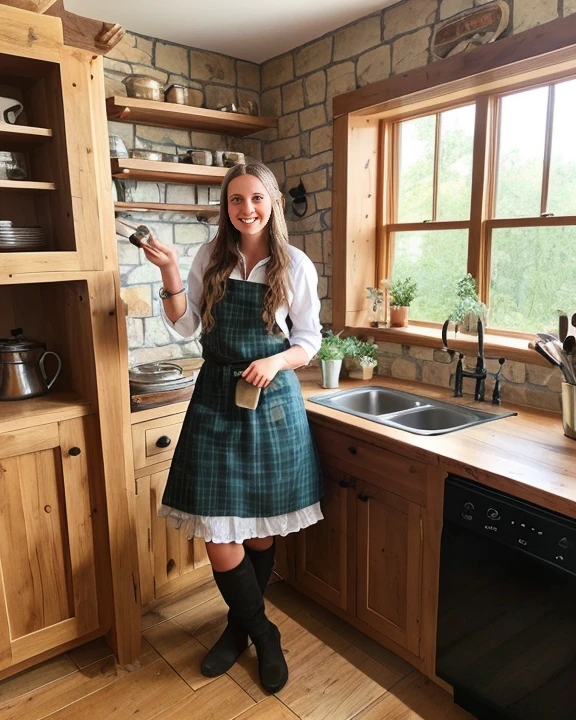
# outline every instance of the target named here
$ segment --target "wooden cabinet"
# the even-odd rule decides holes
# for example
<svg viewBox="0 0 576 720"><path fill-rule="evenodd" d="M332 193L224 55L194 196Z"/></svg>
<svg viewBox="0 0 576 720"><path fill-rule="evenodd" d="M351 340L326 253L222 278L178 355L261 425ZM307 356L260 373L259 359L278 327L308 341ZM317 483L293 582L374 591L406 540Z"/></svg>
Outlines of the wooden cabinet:
<svg viewBox="0 0 576 720"><path fill-rule="evenodd" d="M3 580L0 596L0 669L23 662L54 647L97 631L103 618L98 595L98 579L102 580L104 568L98 567L95 555L95 541L103 539L103 508L90 471L98 462L95 452L98 439L94 415L0 434L0 575Z"/></svg>
<svg viewBox="0 0 576 720"><path fill-rule="evenodd" d="M167 519L157 517L168 476L169 467L180 432L185 413L176 411L184 409L187 403L178 403L155 409L134 413L132 430L136 491L136 504L141 598L144 606L155 599L172 592L202 576L210 573L210 565L203 540L196 538L188 540L182 531L177 529Z"/></svg>
<svg viewBox="0 0 576 720"><path fill-rule="evenodd" d="M0 5L0 75L1 95L16 98L25 107L16 124L0 126L0 151L19 152L25 163L28 178L0 180L0 218L14 226L42 228L47 242L30 253L23 247L0 247L0 338L8 338L15 328L59 354L63 369L49 392L33 399L0 402L0 679L94 637L105 636L121 664L135 662L140 652L140 615L136 535L129 452L129 400L126 343L120 300L101 57L63 45L61 19Z"/></svg>
<svg viewBox="0 0 576 720"><path fill-rule="evenodd" d="M389 639L392 650L404 649L411 659L420 657L420 630L422 609L423 525L427 493L428 467L423 463L391 452L381 447L312 422L311 427L319 454L324 480L323 521L299 533L295 541L295 585L316 598L339 610L365 632L372 630L377 639Z"/></svg>

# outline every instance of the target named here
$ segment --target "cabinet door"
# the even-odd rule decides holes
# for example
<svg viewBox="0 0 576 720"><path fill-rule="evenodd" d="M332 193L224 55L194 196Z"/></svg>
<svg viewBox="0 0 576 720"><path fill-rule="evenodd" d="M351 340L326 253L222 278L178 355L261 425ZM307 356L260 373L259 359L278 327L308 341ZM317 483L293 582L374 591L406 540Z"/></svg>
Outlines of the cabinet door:
<svg viewBox="0 0 576 720"><path fill-rule="evenodd" d="M354 557L348 557L353 550L351 539L353 535L354 507L352 490L355 482L354 477L332 467L322 457L321 461L324 484L324 496L321 503L324 520L297 534L297 559L296 580L301 585L350 613L354 613L355 588Z"/></svg>
<svg viewBox="0 0 576 720"><path fill-rule="evenodd" d="M88 472L87 439L82 418L0 435L0 668L13 665L86 634L99 627L90 488Z"/></svg>
<svg viewBox="0 0 576 720"><path fill-rule="evenodd" d="M204 541L198 537L188 541L183 532L174 528L163 518L159 518L157 514L160 507L163 493L168 476L168 469L150 475L150 517L153 571L154 575L154 593L156 598L178 589L178 579L199 567L209 564Z"/></svg>
<svg viewBox="0 0 576 720"><path fill-rule="evenodd" d="M421 598L422 535L421 506L363 481L358 480L356 489L357 527L357 566L358 578L357 601L357 617L376 630L415 655L419 655L419 630Z"/></svg>

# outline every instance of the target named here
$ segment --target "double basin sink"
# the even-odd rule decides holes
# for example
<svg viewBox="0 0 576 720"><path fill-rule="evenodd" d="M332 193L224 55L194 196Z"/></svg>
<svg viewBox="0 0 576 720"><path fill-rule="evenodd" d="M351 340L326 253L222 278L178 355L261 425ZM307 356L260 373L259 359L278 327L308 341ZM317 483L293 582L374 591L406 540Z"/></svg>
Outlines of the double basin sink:
<svg viewBox="0 0 576 720"><path fill-rule="evenodd" d="M313 396L308 399L312 402L370 420L385 425L421 435L438 435L454 431L517 414L511 411L497 414L469 407L452 405L444 402L405 392L379 386L367 386L358 388Z"/></svg>

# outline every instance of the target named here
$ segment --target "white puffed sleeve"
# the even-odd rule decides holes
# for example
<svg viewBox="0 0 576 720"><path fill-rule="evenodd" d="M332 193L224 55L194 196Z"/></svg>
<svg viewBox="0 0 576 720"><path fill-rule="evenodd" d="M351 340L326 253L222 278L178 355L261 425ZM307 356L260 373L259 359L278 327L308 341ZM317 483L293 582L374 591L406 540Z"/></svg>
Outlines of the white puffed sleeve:
<svg viewBox="0 0 576 720"><path fill-rule="evenodd" d="M187 280L187 305L185 313L174 324L166 315L161 301L161 310L164 321L168 327L181 337L191 339L198 335L201 331L201 305L203 289L203 277L213 249L213 241L201 246L191 266Z"/></svg>
<svg viewBox="0 0 576 720"><path fill-rule="evenodd" d="M289 340L291 345L299 345L305 350L311 360L318 351L321 343L320 302L318 295L318 277L316 269L311 260L302 251L290 246L291 264L291 280L293 295L290 300L288 311L292 324Z"/></svg>

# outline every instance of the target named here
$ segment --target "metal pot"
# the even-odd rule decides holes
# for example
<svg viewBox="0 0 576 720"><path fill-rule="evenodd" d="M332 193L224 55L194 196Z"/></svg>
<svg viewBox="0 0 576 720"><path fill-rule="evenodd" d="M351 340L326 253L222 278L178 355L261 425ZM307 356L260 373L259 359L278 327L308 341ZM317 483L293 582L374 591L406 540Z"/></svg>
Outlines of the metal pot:
<svg viewBox="0 0 576 720"><path fill-rule="evenodd" d="M52 386L61 371L61 359L55 352L45 350L45 344L25 338L21 328L11 330L12 339L0 339L0 401L32 398L46 394ZM56 358L58 365L57 370L49 381L44 365L45 358L50 354Z"/></svg>
<svg viewBox="0 0 576 720"><path fill-rule="evenodd" d="M126 88L127 95L131 97L159 101L164 101L164 87L159 81L152 77L141 74L133 74L125 77L122 81Z"/></svg>

